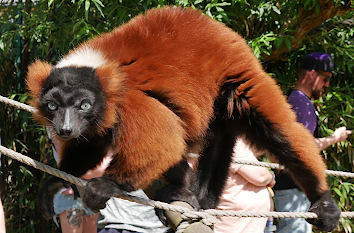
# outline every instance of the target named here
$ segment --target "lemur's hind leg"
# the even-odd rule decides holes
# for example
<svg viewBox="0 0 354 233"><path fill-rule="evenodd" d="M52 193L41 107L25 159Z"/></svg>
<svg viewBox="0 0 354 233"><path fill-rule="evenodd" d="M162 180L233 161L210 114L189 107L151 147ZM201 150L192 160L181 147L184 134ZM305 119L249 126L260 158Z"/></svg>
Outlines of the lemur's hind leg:
<svg viewBox="0 0 354 233"><path fill-rule="evenodd" d="M228 111L234 122L230 125L235 125L241 132L247 136L248 140L260 149L268 151L272 155L282 164L284 165L291 176L306 194L312 204L311 210L320 216L317 220L312 222L320 229L330 231L337 225L340 214L339 209L329 194L325 172L326 167L319 153L319 149L315 143L313 137L307 129L301 124L296 121L296 115L291 109L282 92L273 79L272 79L264 73L259 74L245 73L239 77L229 81L229 85L236 86L236 91L230 95L228 102ZM251 76L254 75L252 79L248 79L247 75ZM301 176L295 174L302 174Z"/></svg>
<svg viewBox="0 0 354 233"><path fill-rule="evenodd" d="M169 203L176 201L182 201L187 203L192 206L196 210L200 208L200 206L196 196L193 190L193 186L196 180L196 175L192 168L189 165L186 160L182 160L182 161L173 167L168 170L164 175L165 180L167 181L167 185L162 188L156 192L154 199L160 201L164 202ZM165 215L164 210L159 209L155 209L156 213L162 222L167 225L168 222Z"/></svg>

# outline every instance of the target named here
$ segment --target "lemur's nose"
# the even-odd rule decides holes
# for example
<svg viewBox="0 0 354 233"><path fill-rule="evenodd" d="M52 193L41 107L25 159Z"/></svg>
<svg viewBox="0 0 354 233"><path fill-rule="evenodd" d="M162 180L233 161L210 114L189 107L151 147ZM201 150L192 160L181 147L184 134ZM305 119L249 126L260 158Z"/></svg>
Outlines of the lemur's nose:
<svg viewBox="0 0 354 233"><path fill-rule="evenodd" d="M71 121L72 123L71 116L71 110L70 108L66 108L65 111L64 121L62 126L59 132L60 136L65 137L71 136L72 130Z"/></svg>
<svg viewBox="0 0 354 233"><path fill-rule="evenodd" d="M59 134L60 132L60 136L70 136L72 132L72 129L65 128L61 128Z"/></svg>

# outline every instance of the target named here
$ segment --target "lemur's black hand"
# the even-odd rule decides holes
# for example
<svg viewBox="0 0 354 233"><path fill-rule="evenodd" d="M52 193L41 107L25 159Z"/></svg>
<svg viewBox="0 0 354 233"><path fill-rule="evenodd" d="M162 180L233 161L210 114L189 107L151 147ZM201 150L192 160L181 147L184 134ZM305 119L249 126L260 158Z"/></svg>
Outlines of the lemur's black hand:
<svg viewBox="0 0 354 233"><path fill-rule="evenodd" d="M96 178L90 180L84 189L83 198L82 196L83 201L87 207L91 209L92 211L97 212L101 209L105 208L107 201L113 196L117 193L121 193L121 190L128 191L133 191L132 187L128 185L121 185L116 182L110 177L103 176Z"/></svg>
<svg viewBox="0 0 354 233"><path fill-rule="evenodd" d="M321 198L312 204L309 210L310 212L314 212L318 215L318 219L309 219L305 220L307 221L315 226L320 230L329 232L335 229L338 223L340 217L340 213L341 213L338 207L332 198L329 192L327 192L323 194Z"/></svg>

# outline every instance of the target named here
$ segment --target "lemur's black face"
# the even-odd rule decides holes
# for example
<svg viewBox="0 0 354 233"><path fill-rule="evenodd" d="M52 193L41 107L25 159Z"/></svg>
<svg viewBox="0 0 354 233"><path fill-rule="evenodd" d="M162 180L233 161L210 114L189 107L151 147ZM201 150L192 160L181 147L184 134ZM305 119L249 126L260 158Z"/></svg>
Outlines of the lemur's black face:
<svg viewBox="0 0 354 233"><path fill-rule="evenodd" d="M104 107L104 97L98 80L95 74L95 69L84 67L66 67L64 68L54 68L49 76L45 81L39 101L40 110L43 114L51 123L51 125L57 134L64 139L68 139L83 137L89 137L91 132L96 132L96 128L99 127L100 121L103 115Z"/></svg>

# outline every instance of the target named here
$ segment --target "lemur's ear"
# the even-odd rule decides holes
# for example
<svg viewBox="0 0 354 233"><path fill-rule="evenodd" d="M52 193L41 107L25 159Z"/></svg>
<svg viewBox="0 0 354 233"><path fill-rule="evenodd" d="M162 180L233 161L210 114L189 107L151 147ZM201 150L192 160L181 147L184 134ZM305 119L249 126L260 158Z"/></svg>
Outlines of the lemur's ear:
<svg viewBox="0 0 354 233"><path fill-rule="evenodd" d="M26 80L27 86L33 99L37 99L39 96L41 92L43 85L44 82L50 74L52 69L52 65L48 64L50 63L39 61L41 60L36 60L35 62L28 67L28 71Z"/></svg>

